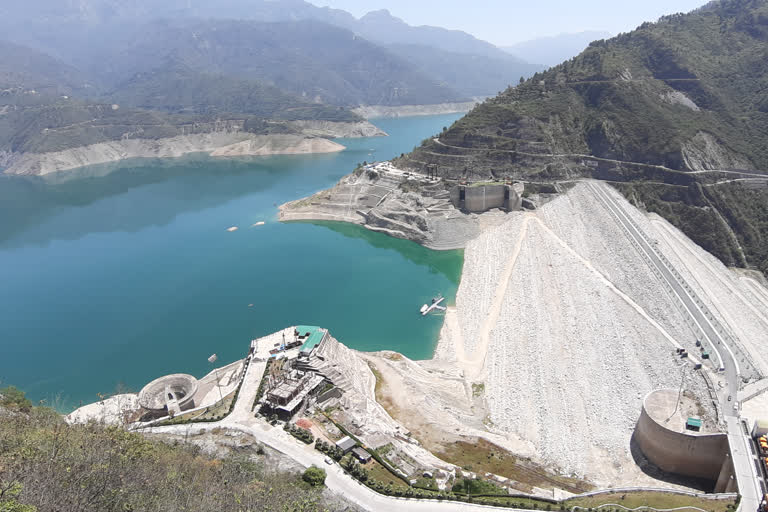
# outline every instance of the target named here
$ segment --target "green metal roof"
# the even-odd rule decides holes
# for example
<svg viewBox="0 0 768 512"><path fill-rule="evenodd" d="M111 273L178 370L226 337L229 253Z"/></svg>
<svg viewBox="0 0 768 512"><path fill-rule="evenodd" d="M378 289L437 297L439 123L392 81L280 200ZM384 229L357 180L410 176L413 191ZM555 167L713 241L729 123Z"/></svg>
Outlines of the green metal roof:
<svg viewBox="0 0 768 512"><path fill-rule="evenodd" d="M702 420L697 418L688 418L687 421L686 426L691 428L700 429L702 426Z"/></svg>
<svg viewBox="0 0 768 512"><path fill-rule="evenodd" d="M300 352L311 352L322 340L325 333L320 327L312 326L297 326L296 329L300 336L304 336L308 335L308 337L301 347Z"/></svg>

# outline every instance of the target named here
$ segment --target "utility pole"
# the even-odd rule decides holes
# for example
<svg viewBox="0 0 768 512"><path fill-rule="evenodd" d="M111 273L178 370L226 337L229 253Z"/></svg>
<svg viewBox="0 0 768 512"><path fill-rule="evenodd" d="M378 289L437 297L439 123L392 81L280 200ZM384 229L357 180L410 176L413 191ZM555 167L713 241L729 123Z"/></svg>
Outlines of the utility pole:
<svg viewBox="0 0 768 512"><path fill-rule="evenodd" d="M218 372L218 368L215 367L214 370L215 370L216 378L216 383L220 396L220 400L223 400L223 398L220 385L220 380ZM215 354L211 355L208 359L209 363L213 364L216 363L217 359L218 359L217 354L213 353Z"/></svg>

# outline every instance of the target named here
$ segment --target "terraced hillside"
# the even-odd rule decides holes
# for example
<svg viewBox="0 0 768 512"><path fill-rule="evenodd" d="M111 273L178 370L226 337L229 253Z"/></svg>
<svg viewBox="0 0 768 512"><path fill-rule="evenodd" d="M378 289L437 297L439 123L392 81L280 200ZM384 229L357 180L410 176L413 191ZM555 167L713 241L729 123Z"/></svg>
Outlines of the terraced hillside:
<svg viewBox="0 0 768 512"><path fill-rule="evenodd" d="M481 104L447 130L394 163L400 168L424 171L428 165L437 165L440 176L453 179L481 180L506 177L528 181L557 181L586 176L632 184L621 188L636 203L661 214L728 265L750 265L768 273L768 206L765 173L768 167L768 3L763 0L727 0L712 3L692 13L669 16L612 39L596 41L583 53Z"/></svg>

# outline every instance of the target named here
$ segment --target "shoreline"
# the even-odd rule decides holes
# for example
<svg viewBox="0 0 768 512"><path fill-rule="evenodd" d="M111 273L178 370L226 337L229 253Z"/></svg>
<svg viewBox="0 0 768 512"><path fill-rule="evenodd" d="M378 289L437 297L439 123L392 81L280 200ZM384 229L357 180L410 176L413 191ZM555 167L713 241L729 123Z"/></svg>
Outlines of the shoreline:
<svg viewBox="0 0 768 512"><path fill-rule="evenodd" d="M100 143L56 152L24 154L15 159L2 173L9 175L28 175L43 176L58 172L69 171L84 167L114 163L134 158L175 158L195 153L205 153L213 157L290 155L301 154L318 154L344 151L345 146L324 138L313 138L301 136L249 136L240 132L176 137L156 140L138 139Z"/></svg>
<svg viewBox="0 0 768 512"><path fill-rule="evenodd" d="M2 166L1 173L7 175L43 175L95 165L114 163L133 158L175 158L194 153L205 153L214 157L290 155L334 153L344 151L346 147L330 139L341 138L358 138L384 136L389 135L368 121L351 122L293 121L288 125L297 133L285 134L254 134L238 129L224 130L154 139L133 138L107 141L50 152L13 154L7 153L0 154Z"/></svg>
<svg viewBox="0 0 768 512"><path fill-rule="evenodd" d="M368 120L384 118L412 117L464 113L468 112L482 100L476 99L471 101L463 102L446 103L429 105L404 105L400 106L368 105L355 108L353 112Z"/></svg>

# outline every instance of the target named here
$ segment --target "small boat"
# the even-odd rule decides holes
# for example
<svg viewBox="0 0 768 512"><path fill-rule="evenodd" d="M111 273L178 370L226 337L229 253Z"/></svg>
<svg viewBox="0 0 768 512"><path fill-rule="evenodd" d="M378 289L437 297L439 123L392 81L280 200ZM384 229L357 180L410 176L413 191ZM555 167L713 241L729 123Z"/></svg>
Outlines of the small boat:
<svg viewBox="0 0 768 512"><path fill-rule="evenodd" d="M430 305L425 304L421 307L420 312L422 316L426 316L429 313L435 309L444 310L446 309L439 304L445 300L440 293L432 299Z"/></svg>

